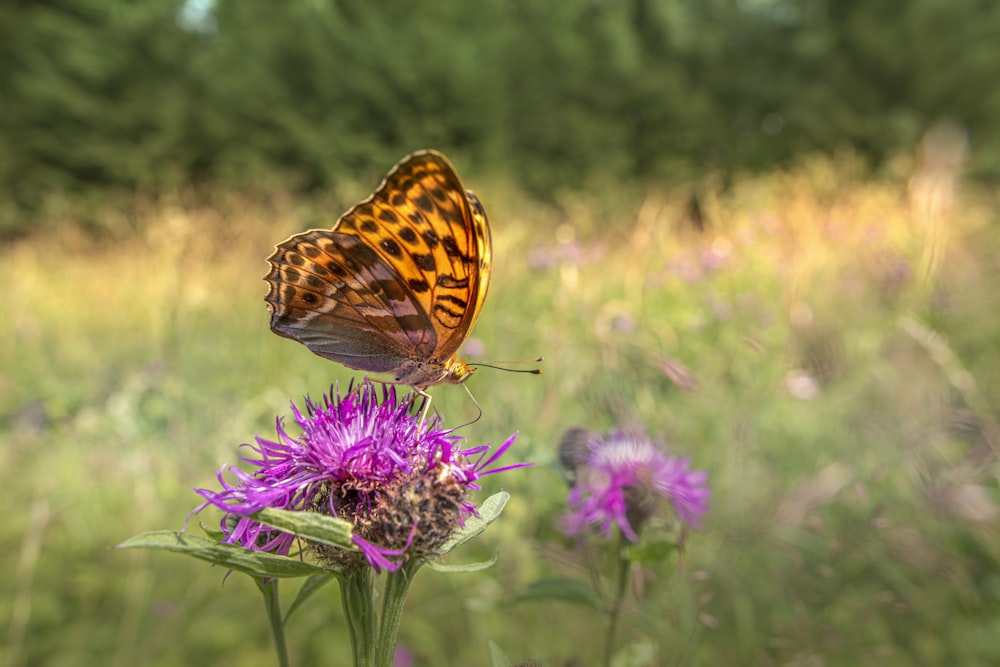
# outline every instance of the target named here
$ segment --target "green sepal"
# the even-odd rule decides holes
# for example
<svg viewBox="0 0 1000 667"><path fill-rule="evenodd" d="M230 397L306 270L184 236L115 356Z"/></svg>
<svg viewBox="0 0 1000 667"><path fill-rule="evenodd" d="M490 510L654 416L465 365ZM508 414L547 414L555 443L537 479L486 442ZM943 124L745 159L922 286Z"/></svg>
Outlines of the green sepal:
<svg viewBox="0 0 1000 667"><path fill-rule="evenodd" d="M226 533L221 530L216 529L212 529L202 522L199 522L199 526L206 535L211 539L218 541L220 541L226 537Z"/></svg>
<svg viewBox="0 0 1000 667"><path fill-rule="evenodd" d="M427 560L426 566L435 571L445 573L468 573L482 571L487 569L495 565L498 559L498 553L487 561L465 564L444 564L434 560Z"/></svg>
<svg viewBox="0 0 1000 667"><path fill-rule="evenodd" d="M482 533L488 525L499 517L510 497L507 492L501 491L487 498L478 508L478 516L472 516L465 520L465 524L453 534L451 538L437 551L439 555L445 554Z"/></svg>

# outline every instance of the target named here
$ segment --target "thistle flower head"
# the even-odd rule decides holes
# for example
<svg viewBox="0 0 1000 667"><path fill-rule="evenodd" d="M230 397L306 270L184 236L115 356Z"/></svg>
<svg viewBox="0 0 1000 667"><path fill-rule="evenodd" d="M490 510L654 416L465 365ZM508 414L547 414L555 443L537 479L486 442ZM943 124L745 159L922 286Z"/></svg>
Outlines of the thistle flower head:
<svg viewBox="0 0 1000 667"><path fill-rule="evenodd" d="M319 558L342 568L362 567L365 560L376 569L396 570L406 558L433 554L476 509L468 496L482 476L528 465L523 463L491 467L515 440L513 435L491 454L487 445L462 449L462 438L441 427L439 416L423 422L414 413L409 395L397 400L395 388L382 386L381 399L375 384L366 381L342 395L335 388L319 405L306 398L304 413L293 404L292 411L302 434L292 437L277 419L277 438L273 441L258 436L251 449L258 455L241 459L253 468L252 473L225 466L217 475L222 490L197 489L205 501L195 512L213 504L226 512L221 522L225 542L240 544L245 548L288 555L294 548L310 547ZM325 546L297 544L295 537L248 517L266 507L324 513L353 523L353 540L360 553ZM222 474L228 471L237 482L229 483Z"/></svg>
<svg viewBox="0 0 1000 667"><path fill-rule="evenodd" d="M567 535L575 535L587 526L597 526L608 536L615 524L630 541L638 541L637 532L646 520L660 511L664 503L669 503L682 521L696 528L700 518L708 508L707 472L691 470L689 459L668 455L660 446L641 434L614 429L600 435L590 434L576 427L566 432L560 446L560 460L570 469L574 479L568 498L569 511L564 517Z"/></svg>

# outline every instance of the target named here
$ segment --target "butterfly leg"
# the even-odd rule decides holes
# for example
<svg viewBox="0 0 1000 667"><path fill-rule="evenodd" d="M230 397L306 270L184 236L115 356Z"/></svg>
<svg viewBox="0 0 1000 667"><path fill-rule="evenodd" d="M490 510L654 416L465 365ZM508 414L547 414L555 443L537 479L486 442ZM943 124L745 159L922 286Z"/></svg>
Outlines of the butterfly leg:
<svg viewBox="0 0 1000 667"><path fill-rule="evenodd" d="M432 396L424 390L415 387L413 388L416 393L424 398L424 404L421 410L420 421L420 428L423 429L429 409L432 402Z"/></svg>
<svg viewBox="0 0 1000 667"><path fill-rule="evenodd" d="M407 386L413 391L410 395L409 401L412 406L417 400L417 395L423 399L423 405L420 411L420 417L419 426L423 429L432 401L432 396L423 389L416 387L402 384L398 382L387 380L382 380L376 379L375 381L387 385Z"/></svg>

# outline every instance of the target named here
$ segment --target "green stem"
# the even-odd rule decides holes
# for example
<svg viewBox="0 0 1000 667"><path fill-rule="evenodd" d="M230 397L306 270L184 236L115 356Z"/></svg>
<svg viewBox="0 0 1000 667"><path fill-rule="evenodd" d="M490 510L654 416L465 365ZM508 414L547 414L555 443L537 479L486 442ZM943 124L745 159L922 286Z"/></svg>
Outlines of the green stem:
<svg viewBox="0 0 1000 667"><path fill-rule="evenodd" d="M625 556L625 545L623 536L619 533L616 588L614 597L611 601L610 614L607 633L604 660L603 664L607 667L611 666L615 648L617 631L631 567L631 563Z"/></svg>
<svg viewBox="0 0 1000 667"><path fill-rule="evenodd" d="M392 667L397 636L405 601L413 576L423 563L419 558L407 562L397 571L388 573L384 593L379 637L376 652L375 667Z"/></svg>
<svg viewBox="0 0 1000 667"><path fill-rule="evenodd" d="M340 587L343 607L351 639L355 667L372 667L375 644L375 616L373 596L373 572L371 568L365 567L356 572L342 577Z"/></svg>
<svg viewBox="0 0 1000 667"><path fill-rule="evenodd" d="M279 667L288 667L289 663L281 609L278 589L279 579L267 579L262 582L258 581L258 585L263 595L266 610L274 639Z"/></svg>

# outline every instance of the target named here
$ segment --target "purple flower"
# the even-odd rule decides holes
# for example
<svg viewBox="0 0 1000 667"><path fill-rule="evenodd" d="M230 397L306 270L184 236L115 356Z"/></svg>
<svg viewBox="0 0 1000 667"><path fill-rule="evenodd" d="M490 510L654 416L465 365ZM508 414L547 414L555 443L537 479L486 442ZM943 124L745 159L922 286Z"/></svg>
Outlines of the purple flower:
<svg viewBox="0 0 1000 667"><path fill-rule="evenodd" d="M225 541L250 549L289 555L295 545L297 552L309 547L321 560L342 568L363 566L365 560L376 569L396 570L407 557L432 554L477 508L467 497L481 476L530 465L525 463L491 467L514 441L515 433L491 454L487 445L463 449L461 437L441 427L437 415L422 424L409 395L397 400L395 388L383 386L381 401L374 383L366 381L342 396L336 388L318 405L307 398L304 414L291 405L302 435L290 436L278 418L276 442L258 436L252 449L258 457L241 459L256 469L249 473L228 465L216 474L222 490L196 489L205 501L195 512L213 504L226 512L221 523ZM353 541L361 552L352 552L323 545L297 545L295 537L248 517L266 507L321 512L353 523ZM233 485L222 474L227 470L237 481Z"/></svg>
<svg viewBox="0 0 1000 667"><path fill-rule="evenodd" d="M699 519L708 509L707 472L691 470L689 459L667 455L658 445L642 435L614 429L598 436L577 428L567 431L560 444L560 460L573 472L575 480L568 497L569 512L564 518L567 535L575 535L587 526L597 525L608 537L615 523L630 541L638 541L637 532L648 518L659 511L664 502L668 501L680 519L693 527L698 527Z"/></svg>
<svg viewBox="0 0 1000 667"><path fill-rule="evenodd" d="M393 667L411 667L414 665L415 659L413 651L403 646L397 645L394 650Z"/></svg>

